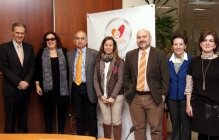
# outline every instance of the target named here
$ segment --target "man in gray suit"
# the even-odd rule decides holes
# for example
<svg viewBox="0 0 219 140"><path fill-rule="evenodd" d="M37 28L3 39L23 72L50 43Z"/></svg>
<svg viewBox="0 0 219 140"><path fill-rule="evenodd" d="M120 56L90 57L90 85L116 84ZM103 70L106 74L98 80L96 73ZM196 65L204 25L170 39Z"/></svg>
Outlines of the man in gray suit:
<svg viewBox="0 0 219 140"><path fill-rule="evenodd" d="M76 123L77 134L80 135L85 135L86 130L86 126L88 126L89 135L92 136L97 137L97 117L96 113L97 97L94 88L94 65L97 55L98 51L88 48L87 47L87 36L85 32L83 31L79 31L75 33L74 40L74 44L78 47L73 50L68 52L67 54L69 66L69 87L71 94L72 100L74 104L75 115ZM86 125L85 122L89 122Z"/></svg>
<svg viewBox="0 0 219 140"><path fill-rule="evenodd" d="M126 54L124 73L124 83L125 95L126 99L129 104L129 107L133 124L136 128L135 132L135 140L146 140L146 123L149 123L150 127L152 140L162 140L162 121L164 106L165 97L168 91L168 86L169 80L168 67L165 54L164 52L155 48L151 47L151 36L149 31L145 29L142 29L137 32L137 44L139 48L131 51Z"/></svg>

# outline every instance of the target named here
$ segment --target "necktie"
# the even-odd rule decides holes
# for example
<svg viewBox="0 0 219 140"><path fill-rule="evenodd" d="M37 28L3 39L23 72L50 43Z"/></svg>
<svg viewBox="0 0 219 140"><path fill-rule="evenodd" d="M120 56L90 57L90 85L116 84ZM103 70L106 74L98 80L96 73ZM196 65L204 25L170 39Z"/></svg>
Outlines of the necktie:
<svg viewBox="0 0 219 140"><path fill-rule="evenodd" d="M21 46L17 46L17 53L21 64L23 67L23 63L24 57L23 48Z"/></svg>
<svg viewBox="0 0 219 140"><path fill-rule="evenodd" d="M139 67L138 71L137 84L136 90L139 91L143 91L145 86L145 80L146 66L146 52L142 52L142 55L140 59Z"/></svg>
<svg viewBox="0 0 219 140"><path fill-rule="evenodd" d="M78 61L77 59L76 70L76 74L75 83L78 85L80 85L82 81L82 50L79 50Z"/></svg>

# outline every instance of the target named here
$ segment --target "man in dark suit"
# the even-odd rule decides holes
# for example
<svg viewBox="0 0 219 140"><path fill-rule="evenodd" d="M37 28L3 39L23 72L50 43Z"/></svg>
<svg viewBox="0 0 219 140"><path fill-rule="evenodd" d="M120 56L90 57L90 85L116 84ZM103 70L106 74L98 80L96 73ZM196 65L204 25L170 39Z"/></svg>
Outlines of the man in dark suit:
<svg viewBox="0 0 219 140"><path fill-rule="evenodd" d="M32 78L34 71L34 54L32 46L30 44L23 42L25 36L26 30L26 26L21 23L14 23L12 26L12 41L2 44L0 48L0 69L4 77L3 82L4 109L5 113L5 133L14 133L17 129L17 132L22 133L27 133L27 115L29 94L31 93L31 86L30 86ZM17 123L17 128L15 127Z"/></svg>
<svg viewBox="0 0 219 140"><path fill-rule="evenodd" d="M169 78L168 71L168 67L165 54L164 52L155 48L151 47L151 36L149 31L145 29L142 29L137 32L137 44L139 48L131 51L126 54L124 73L124 83L125 95L126 99L129 104L129 107L133 124L136 128L135 132L135 140L146 140L146 123L150 124L150 128L152 140L162 140L162 121L164 106L165 96L167 95L168 89Z"/></svg>
<svg viewBox="0 0 219 140"><path fill-rule="evenodd" d="M69 66L69 88L71 92L72 102L73 100L74 105L76 124L77 134L80 135L85 135L86 130L86 126L88 126L89 135L92 136L97 137L97 117L96 113L97 97L94 88L94 66L95 60L97 56L97 51L86 47L87 45L87 36L85 32L83 31L79 31L75 33L74 40L74 44L78 47L73 50L68 52L67 54ZM85 118L89 119L86 121ZM87 125L85 122L88 122Z"/></svg>

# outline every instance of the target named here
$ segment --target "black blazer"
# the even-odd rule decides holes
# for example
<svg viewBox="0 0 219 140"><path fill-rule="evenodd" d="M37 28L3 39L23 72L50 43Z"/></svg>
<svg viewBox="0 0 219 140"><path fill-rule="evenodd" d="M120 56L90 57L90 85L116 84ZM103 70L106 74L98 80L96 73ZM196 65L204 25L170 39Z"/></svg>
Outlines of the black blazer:
<svg viewBox="0 0 219 140"><path fill-rule="evenodd" d="M162 101L162 95L166 96L168 92L169 78L168 65L166 60L166 56L164 52L156 48L151 47L148 59L147 70L147 76L146 76L149 88L150 88L151 94L156 104L160 104ZM131 51L126 54L125 64L124 71L124 88L125 92L124 92L127 102L131 102L135 96L135 91L137 82L138 66L138 55L139 49L136 49Z"/></svg>
<svg viewBox="0 0 219 140"><path fill-rule="evenodd" d="M32 45L22 42L24 54L24 58L23 67L20 62L20 61L13 44L11 40L11 42L5 43L0 46L0 69L4 77L3 80L3 95L6 96L19 96L20 90L16 87L18 87L20 81L23 80L27 82L31 85L31 83L34 71L34 53ZM31 86L30 86L22 92L27 93L27 94L31 92Z"/></svg>

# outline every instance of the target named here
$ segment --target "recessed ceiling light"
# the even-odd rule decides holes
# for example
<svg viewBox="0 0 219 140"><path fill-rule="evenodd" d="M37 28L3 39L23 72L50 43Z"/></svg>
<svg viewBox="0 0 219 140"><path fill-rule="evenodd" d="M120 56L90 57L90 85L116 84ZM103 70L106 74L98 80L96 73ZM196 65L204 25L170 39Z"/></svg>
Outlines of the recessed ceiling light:
<svg viewBox="0 0 219 140"><path fill-rule="evenodd" d="M188 3L190 4L197 5L207 5L205 6L215 5L219 4L219 2L215 2L211 0L190 0L192 1Z"/></svg>
<svg viewBox="0 0 219 140"><path fill-rule="evenodd" d="M204 11L208 9L203 8L195 8L192 10L197 11Z"/></svg>
<svg viewBox="0 0 219 140"><path fill-rule="evenodd" d="M168 6L158 6L155 8L162 9L169 9L173 7Z"/></svg>

